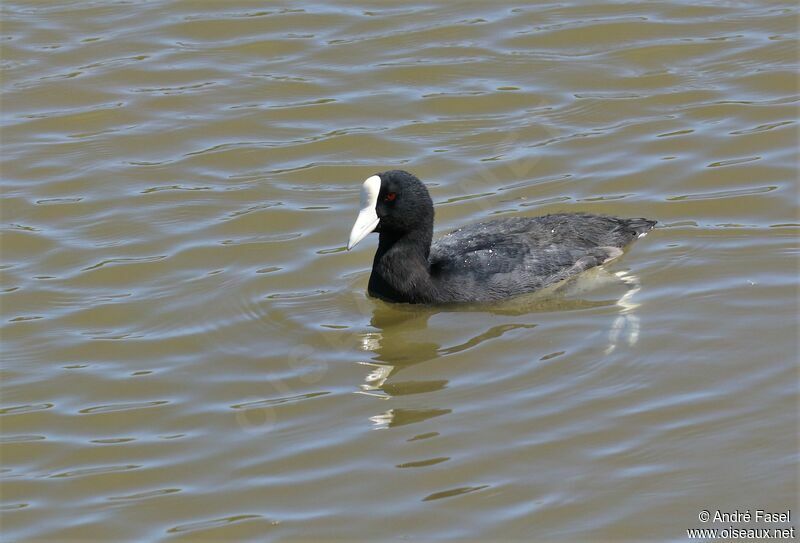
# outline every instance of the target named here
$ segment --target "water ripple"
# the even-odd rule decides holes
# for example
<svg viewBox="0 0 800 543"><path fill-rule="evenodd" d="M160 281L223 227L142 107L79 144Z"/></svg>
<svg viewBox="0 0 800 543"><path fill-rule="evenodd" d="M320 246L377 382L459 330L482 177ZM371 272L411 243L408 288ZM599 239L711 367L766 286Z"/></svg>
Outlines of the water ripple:
<svg viewBox="0 0 800 543"><path fill-rule="evenodd" d="M693 518L702 507L789 509L796 494L797 404L797 149L796 6L789 3L594 3L359 5L306 0L290 6L152 1L140 2L2 2L2 263L1 267L3 536L10 540L141 540L182 537L228 540L375 540L396 538L516 540L530 538L575 540L676 539L673 519ZM604 271L553 292L486 307L430 308L389 304L365 296L376 235L349 252L345 247L363 178L390 168L409 168L427 183L437 207L435 235L486 218L577 211L659 219L659 227Z"/></svg>
<svg viewBox="0 0 800 543"><path fill-rule="evenodd" d="M84 414L109 413L120 411L134 410L165 405L169 403L169 401L163 400L159 400L155 401L122 403L97 406L82 409L77 412Z"/></svg>
<svg viewBox="0 0 800 543"><path fill-rule="evenodd" d="M260 515L252 514L240 514L216 519L187 523L173 527L167 530L168 533L178 533L191 532L216 528L255 519L264 518Z"/></svg>

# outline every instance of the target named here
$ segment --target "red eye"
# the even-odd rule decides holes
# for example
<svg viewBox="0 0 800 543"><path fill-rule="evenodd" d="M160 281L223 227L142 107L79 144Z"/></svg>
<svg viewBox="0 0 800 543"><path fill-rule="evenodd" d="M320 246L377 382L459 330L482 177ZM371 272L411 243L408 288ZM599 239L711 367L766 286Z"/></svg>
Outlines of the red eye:
<svg viewBox="0 0 800 543"><path fill-rule="evenodd" d="M396 194L395 192L388 192L385 197L385 201L386 201L390 202L395 200L397 195Z"/></svg>

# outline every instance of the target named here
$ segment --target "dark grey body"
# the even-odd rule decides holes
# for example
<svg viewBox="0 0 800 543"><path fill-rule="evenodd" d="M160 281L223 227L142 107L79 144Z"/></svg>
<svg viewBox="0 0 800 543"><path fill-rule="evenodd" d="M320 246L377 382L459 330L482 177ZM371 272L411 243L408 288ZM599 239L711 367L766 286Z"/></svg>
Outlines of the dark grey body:
<svg viewBox="0 0 800 543"><path fill-rule="evenodd" d="M500 219L466 226L433 241L427 261L430 280L419 282L420 292L414 297L392 288L387 279L398 279L388 270L382 270L381 261L393 255L385 254L378 261L378 274L374 268L369 287L370 294L392 301L419 302L425 303L448 302L491 301L536 291L565 280L622 254L622 248L653 228L655 221L644 219L626 219L586 214L555 214L540 217ZM405 268L398 273L409 273Z"/></svg>
<svg viewBox="0 0 800 543"><path fill-rule="evenodd" d="M381 195L375 208L380 221L376 230L381 234L368 287L370 294L388 301L414 303L487 302L536 291L565 280L622 254L622 248L654 227L656 221L640 218L629 219L580 213L563 213L530 218L505 218L466 226L432 241L433 206L426 188L417 178L407 172L397 170L379 174L382 180ZM390 192L398 194L391 202L383 197Z"/></svg>

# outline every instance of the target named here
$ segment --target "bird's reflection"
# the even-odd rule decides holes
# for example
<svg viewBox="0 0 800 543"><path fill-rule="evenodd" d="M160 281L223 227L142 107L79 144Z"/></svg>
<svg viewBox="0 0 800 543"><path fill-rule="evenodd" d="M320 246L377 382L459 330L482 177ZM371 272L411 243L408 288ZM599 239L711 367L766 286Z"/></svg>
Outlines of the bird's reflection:
<svg viewBox="0 0 800 543"><path fill-rule="evenodd" d="M396 382L390 385L386 383L389 377L403 369L439 356L440 344L415 340L414 333L427 329L429 318L438 311L425 307L395 307L377 300L370 325L378 331L364 334L361 341L362 350L374 353L372 361L360 363L369 367L370 371L360 387L361 392L385 399L405 393L410 393L421 388L426 391L445 388L447 381L433 381L436 385L420 381Z"/></svg>
<svg viewBox="0 0 800 543"><path fill-rule="evenodd" d="M494 326L459 344L446 347L425 337L430 318L440 313L472 312L481 311L501 315L518 316L548 312L618 306L619 311L608 332L608 344L603 352L610 355L623 341L631 345L635 344L640 334L640 323L635 311L638 305L633 298L640 289L638 278L626 272L611 273L599 267L575 280L541 292L490 305L436 307L386 303L375 299L370 326L374 329L363 334L360 340L360 349L373 355L369 361L360 361L369 369L358 392L385 400L400 396L433 392L446 388L449 380L397 380L397 374L418 364L475 347L487 340L496 338L511 330L536 327L536 323L510 323ZM409 424L449 413L450 409L398 409L394 408L369 418L377 428L384 428ZM590 300L586 294L608 285L622 286L626 291L617 299Z"/></svg>
<svg viewBox="0 0 800 543"><path fill-rule="evenodd" d="M608 345L605 350L605 354L610 354L614 351L621 340L627 341L628 345L632 346L636 344L638 340L640 332L640 320L635 311L640 304L635 301L634 296L641 290L641 286L638 276L624 271L614 273L617 278L629 287L623 295L617 300L616 304L621 308L619 314L616 318L609 333Z"/></svg>

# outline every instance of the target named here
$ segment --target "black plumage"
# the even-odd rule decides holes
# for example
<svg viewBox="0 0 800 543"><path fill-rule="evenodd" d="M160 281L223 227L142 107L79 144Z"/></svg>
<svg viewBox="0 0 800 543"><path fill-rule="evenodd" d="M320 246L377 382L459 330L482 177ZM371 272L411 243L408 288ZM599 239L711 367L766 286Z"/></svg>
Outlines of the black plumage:
<svg viewBox="0 0 800 543"><path fill-rule="evenodd" d="M432 240L434 212L432 201L424 184L408 172L396 170L378 174L381 188L374 208L378 218L379 245L374 260L368 288L370 294L388 301L414 303L485 302L531 292L550 286L621 255L623 247L652 229L657 221L640 218L628 219L584 213L562 213L530 218L522 217L500 219L469 225Z"/></svg>

